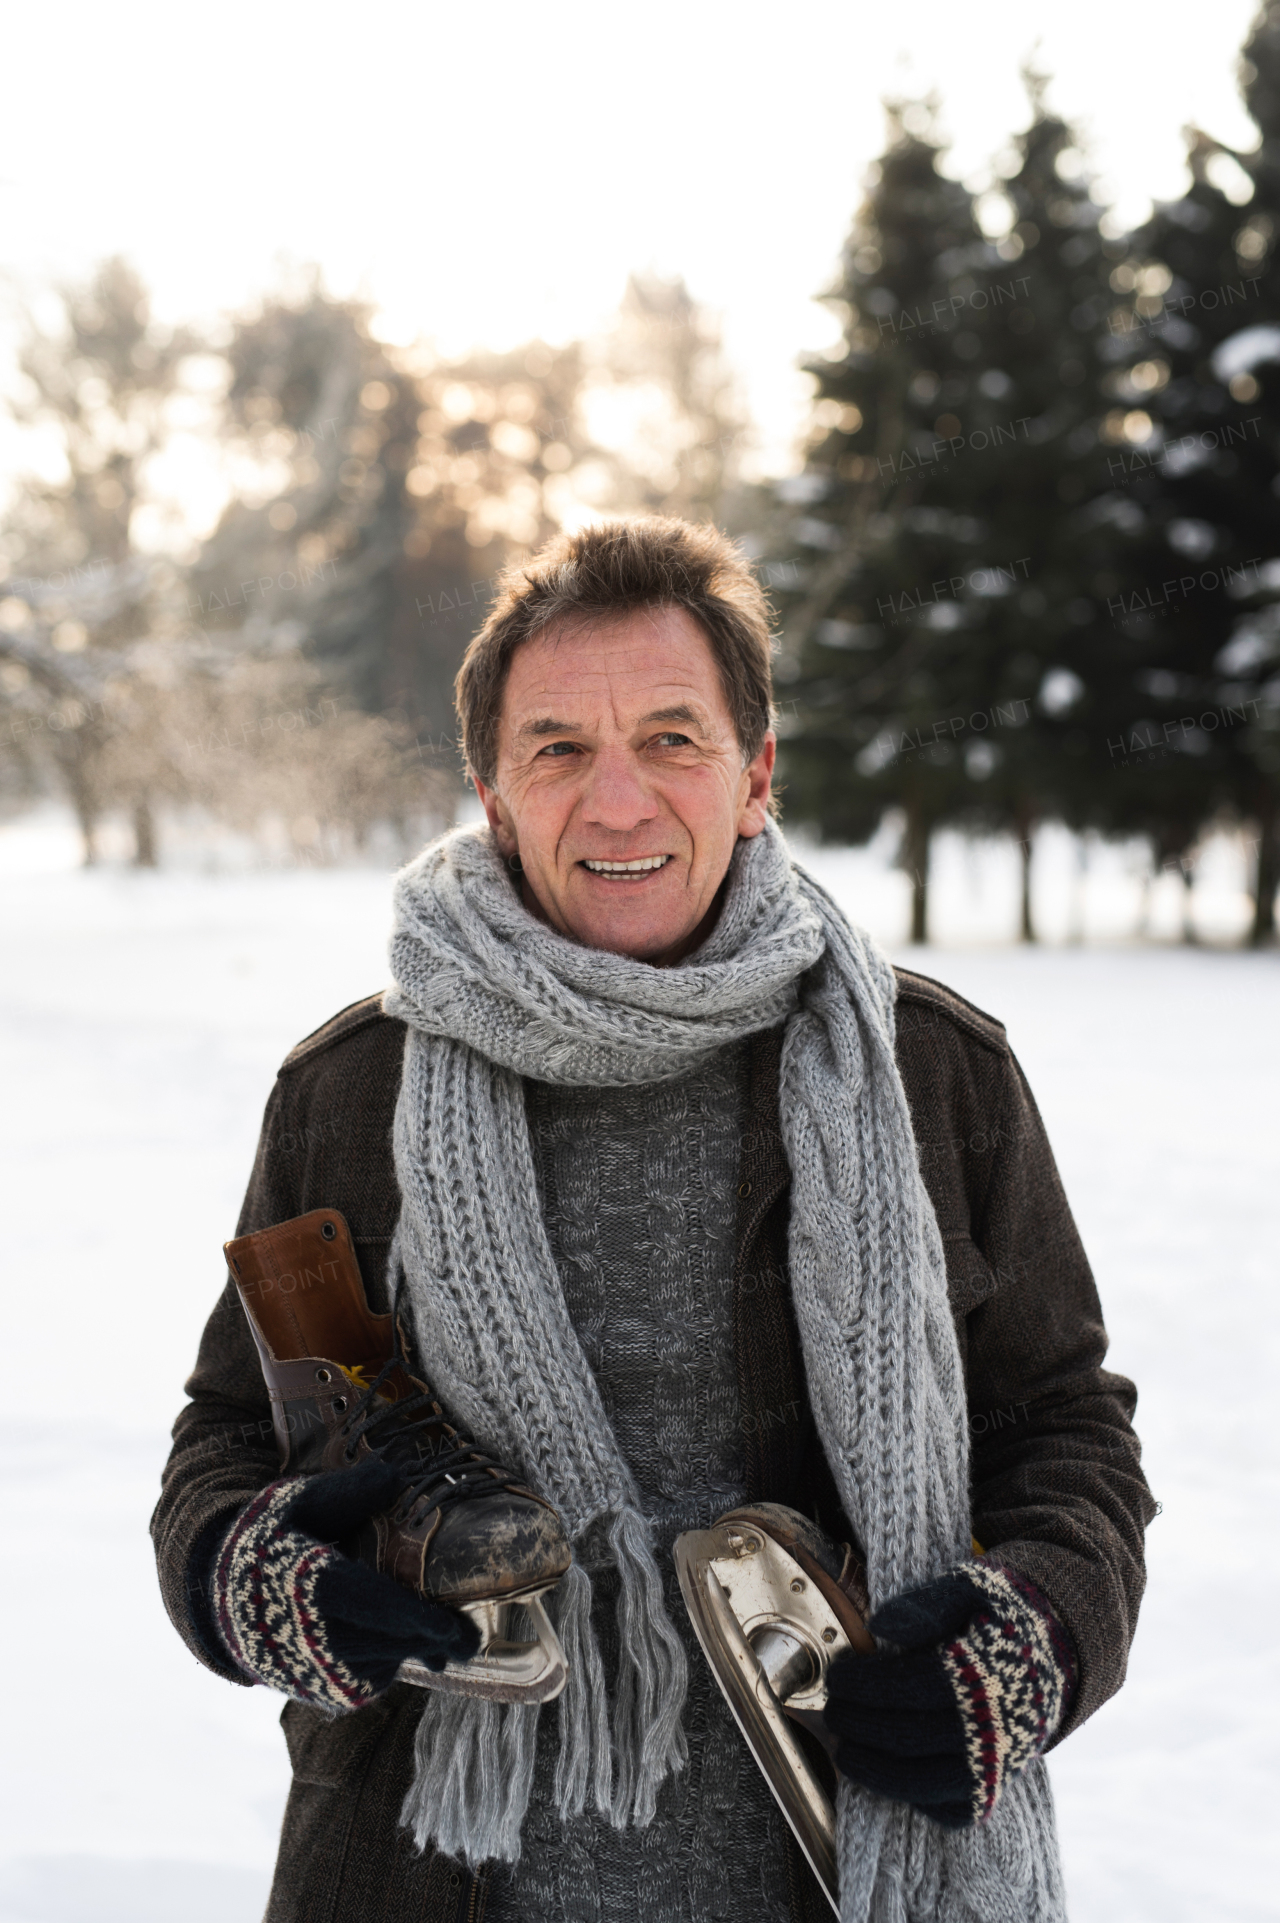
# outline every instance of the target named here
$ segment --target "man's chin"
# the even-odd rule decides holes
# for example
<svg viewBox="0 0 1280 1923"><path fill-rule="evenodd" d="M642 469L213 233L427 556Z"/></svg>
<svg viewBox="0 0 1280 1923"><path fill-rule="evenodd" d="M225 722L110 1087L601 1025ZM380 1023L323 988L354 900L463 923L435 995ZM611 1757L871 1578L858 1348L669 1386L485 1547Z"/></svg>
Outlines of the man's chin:
<svg viewBox="0 0 1280 1923"><path fill-rule="evenodd" d="M694 931L683 920L669 925L654 923L651 917L643 919L622 914L579 919L570 927L571 936L585 946L638 960L653 961L662 960L683 947Z"/></svg>
<svg viewBox="0 0 1280 1923"><path fill-rule="evenodd" d="M573 890L563 910L571 935L584 945L639 960L659 960L682 948L697 927L699 917L690 920L686 899L664 900L657 890L625 883L588 884L590 896L584 899L585 891Z"/></svg>

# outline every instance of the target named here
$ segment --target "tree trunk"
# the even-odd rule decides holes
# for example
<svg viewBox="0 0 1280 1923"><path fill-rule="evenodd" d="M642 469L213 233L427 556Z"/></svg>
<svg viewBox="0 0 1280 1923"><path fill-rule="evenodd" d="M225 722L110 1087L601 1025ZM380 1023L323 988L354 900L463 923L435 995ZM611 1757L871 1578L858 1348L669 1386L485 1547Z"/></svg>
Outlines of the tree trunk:
<svg viewBox="0 0 1280 1923"><path fill-rule="evenodd" d="M1034 943L1037 939L1032 916L1031 893L1031 871L1033 847L1034 817L1028 805L1020 804L1016 812L1015 821L1021 859L1021 890L1019 940L1024 943Z"/></svg>
<svg viewBox="0 0 1280 1923"><path fill-rule="evenodd" d="M1194 920L1194 868L1191 859L1184 853L1179 863L1184 889L1182 923L1182 942L1187 945L1198 945L1199 939Z"/></svg>
<svg viewBox="0 0 1280 1923"><path fill-rule="evenodd" d="M930 846L930 826L920 802L914 799L908 803L906 828L903 847L903 863L911 877L912 893L910 943L923 945L927 942L928 894L928 877Z"/></svg>
<svg viewBox="0 0 1280 1923"><path fill-rule="evenodd" d="M149 800L146 796L140 796L134 801L132 813L135 847L133 865L138 868L155 869L158 865L154 817Z"/></svg>
<svg viewBox="0 0 1280 1923"><path fill-rule="evenodd" d="M1147 941L1151 939L1151 916L1153 877L1151 866L1147 866L1140 879L1140 897L1136 934L1138 940Z"/></svg>
<svg viewBox="0 0 1280 1923"><path fill-rule="evenodd" d="M97 864L96 832L97 822L96 801L89 783L84 777L79 761L74 760L67 771L72 804L82 839L82 866L88 868Z"/></svg>
<svg viewBox="0 0 1280 1923"><path fill-rule="evenodd" d="M1072 882L1068 933L1067 940L1070 945L1082 945L1085 937L1086 911L1086 895L1090 861L1089 843L1082 833L1076 837L1075 859L1075 870Z"/></svg>
<svg viewBox="0 0 1280 1923"><path fill-rule="evenodd" d="M1276 937L1276 921L1275 910L1277 890L1280 886L1280 821L1273 806L1267 805L1260 813L1254 893L1254 917L1249 940L1252 946L1259 947L1274 944Z"/></svg>

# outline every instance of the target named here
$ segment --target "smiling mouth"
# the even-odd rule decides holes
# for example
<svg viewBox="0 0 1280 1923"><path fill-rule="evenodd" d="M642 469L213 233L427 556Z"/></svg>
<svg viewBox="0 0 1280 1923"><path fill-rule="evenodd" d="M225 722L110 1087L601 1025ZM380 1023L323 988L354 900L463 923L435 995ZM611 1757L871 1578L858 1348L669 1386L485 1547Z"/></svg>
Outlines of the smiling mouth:
<svg viewBox="0 0 1280 1923"><path fill-rule="evenodd" d="M580 864L593 874L613 881L638 879L661 870L673 858L669 853L638 858L628 861L611 861L586 858Z"/></svg>

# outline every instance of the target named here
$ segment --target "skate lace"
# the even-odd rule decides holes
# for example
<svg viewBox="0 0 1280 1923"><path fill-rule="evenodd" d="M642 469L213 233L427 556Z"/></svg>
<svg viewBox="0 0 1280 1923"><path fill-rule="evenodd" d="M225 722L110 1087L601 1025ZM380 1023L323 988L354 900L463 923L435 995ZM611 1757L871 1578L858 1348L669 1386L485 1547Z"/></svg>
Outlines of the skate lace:
<svg viewBox="0 0 1280 1923"><path fill-rule="evenodd" d="M407 1514L422 1497L431 1497L434 1506L442 1507L459 1500L473 1500L502 1493L509 1479L505 1469L444 1420L430 1391L423 1391L405 1399L376 1406L380 1389L397 1367L406 1367L400 1357L392 1355L366 1389L342 1426L346 1461L353 1461L362 1439L377 1456L406 1472L406 1483L396 1503L397 1510ZM447 1438L450 1446L443 1447L438 1437Z"/></svg>

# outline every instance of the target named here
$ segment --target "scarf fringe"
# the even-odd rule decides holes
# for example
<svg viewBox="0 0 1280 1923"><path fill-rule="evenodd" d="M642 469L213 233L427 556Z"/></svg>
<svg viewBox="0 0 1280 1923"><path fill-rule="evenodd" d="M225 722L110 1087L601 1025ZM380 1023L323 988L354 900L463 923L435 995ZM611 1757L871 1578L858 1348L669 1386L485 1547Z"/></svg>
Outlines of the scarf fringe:
<svg viewBox="0 0 1280 1923"><path fill-rule="evenodd" d="M589 1786L596 1811L607 1815L612 1806L613 1768L605 1682L600 1652L591 1620L592 1584L585 1570L574 1561L555 1593L555 1621L568 1666L568 1680L559 1702L560 1740L553 1789L562 1822L584 1813Z"/></svg>
<svg viewBox="0 0 1280 1923"><path fill-rule="evenodd" d="M687 1663L684 1650L666 1612L662 1584L645 1522L633 1508L621 1508L610 1527L609 1538L621 1580L618 1608L621 1664L613 1724L618 1770L610 1817L615 1828L625 1828L629 1817L637 1828L647 1827L656 1811L657 1791L668 1774L680 1772L687 1760L687 1739L680 1719L687 1687Z"/></svg>
<svg viewBox="0 0 1280 1923"><path fill-rule="evenodd" d="M515 1862L520 1855L520 1833L530 1797L535 1759L536 1705L502 1704L427 1691L415 1741L415 1777L401 1809L400 1823L411 1832L419 1852L431 1845L451 1857L462 1858L472 1870L489 1860Z"/></svg>
<svg viewBox="0 0 1280 1923"><path fill-rule="evenodd" d="M574 1561L554 1596L556 1624L566 1655L568 1678L559 1702L560 1736L554 1783L557 1810L563 1821L583 1814L588 1796L616 1828L648 1826L655 1813L660 1784L687 1762L687 1740L680 1720L687 1686L686 1654L666 1612L661 1578L643 1517L625 1507L613 1519L608 1535L621 1581L617 1606L621 1660L611 1731L602 1657L591 1621L592 1584L585 1570ZM415 1775L400 1815L420 1851L430 1845L475 1867L486 1860L517 1862L534 1769L538 1705L503 1705L428 1690L415 1741Z"/></svg>

